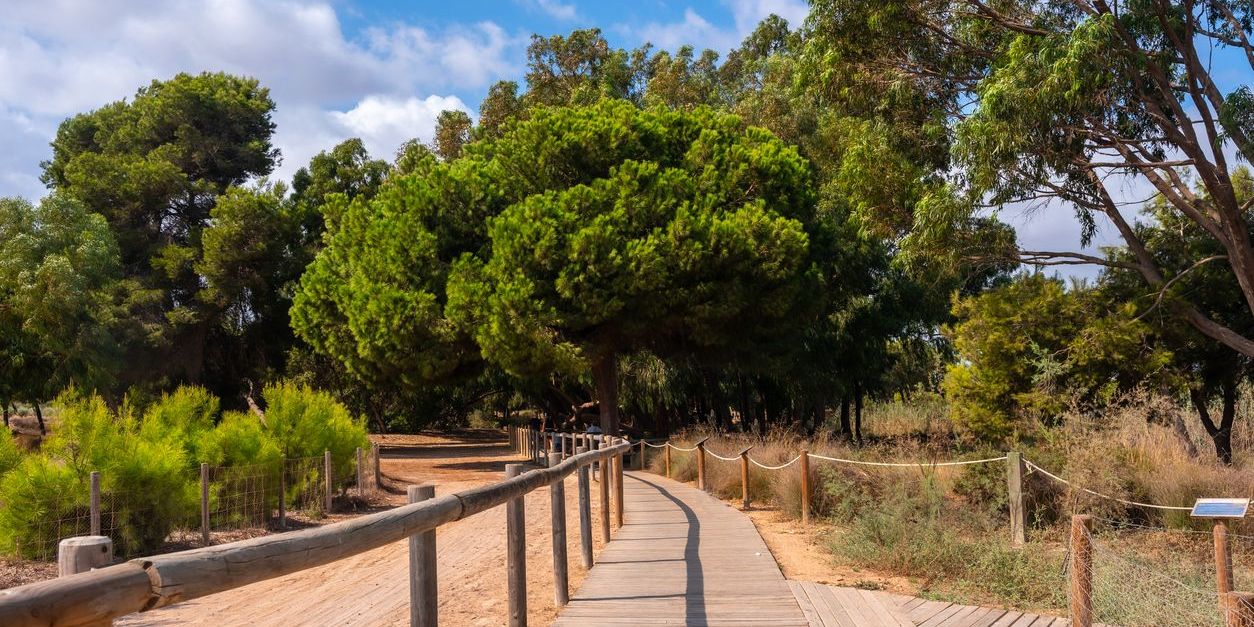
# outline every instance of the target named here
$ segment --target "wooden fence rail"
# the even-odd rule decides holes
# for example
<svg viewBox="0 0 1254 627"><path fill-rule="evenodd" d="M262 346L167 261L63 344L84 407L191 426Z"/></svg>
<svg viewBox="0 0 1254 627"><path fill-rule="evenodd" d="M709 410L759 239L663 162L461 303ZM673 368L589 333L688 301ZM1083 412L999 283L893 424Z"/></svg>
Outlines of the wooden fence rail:
<svg viewBox="0 0 1254 627"><path fill-rule="evenodd" d="M551 467L534 469L504 481L414 503L330 525L138 559L92 571L0 591L0 626L95 625L124 615L151 610L327 564L433 530L440 526L499 506L553 483L596 461L604 465L630 451L632 444L616 438L610 445L574 456ZM538 455L544 439L531 431L523 441L529 452Z"/></svg>

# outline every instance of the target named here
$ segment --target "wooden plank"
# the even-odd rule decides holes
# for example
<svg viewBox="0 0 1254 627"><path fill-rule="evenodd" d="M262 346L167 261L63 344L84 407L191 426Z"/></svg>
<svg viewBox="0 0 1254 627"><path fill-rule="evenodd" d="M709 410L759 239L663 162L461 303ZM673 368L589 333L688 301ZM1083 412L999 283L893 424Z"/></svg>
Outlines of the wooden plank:
<svg viewBox="0 0 1254 627"><path fill-rule="evenodd" d="M952 603L937 601L926 601L913 609L909 615L910 620L918 624L922 623L938 613L952 606Z"/></svg>
<svg viewBox="0 0 1254 627"><path fill-rule="evenodd" d="M810 598L804 587L798 582L789 580L788 583L802 611L811 627L827 627L818 613L813 602Z"/></svg>

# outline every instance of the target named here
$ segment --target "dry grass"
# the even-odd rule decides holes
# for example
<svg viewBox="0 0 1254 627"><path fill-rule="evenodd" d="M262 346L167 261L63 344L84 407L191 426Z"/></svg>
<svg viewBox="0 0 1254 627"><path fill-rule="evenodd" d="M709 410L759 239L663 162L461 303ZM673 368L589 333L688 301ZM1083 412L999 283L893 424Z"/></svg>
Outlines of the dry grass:
<svg viewBox="0 0 1254 627"><path fill-rule="evenodd" d="M1025 477L1030 543L1025 549L1010 548L1003 462L956 467L886 468L837 464L811 459L811 512L836 528L827 543L836 561L864 571L910 578L920 595L979 604L1000 604L1027 610L1060 610L1065 604L1067 522L1073 512L1098 516L1107 595L1101 608L1107 623L1150 620L1154 624L1184 624L1163 614L1170 604L1190 605L1214 583L1209 561L1209 525L1196 524L1184 513L1143 508L1096 497L1035 472ZM1189 505L1199 496L1248 496L1254 477L1243 455L1232 468L1217 463L1206 446L1194 458L1175 431L1147 419L1169 410L1162 399L1142 396L1098 416L1073 412L1057 427L1031 429L1021 442L1004 445L1072 483L1121 499L1168 505ZM729 458L752 444L751 457L766 465L789 462L802 448L823 456L869 461L945 461L999 456L1001 447L984 447L941 425L934 406L914 407L895 402L867 410L867 445L857 446L833 436L807 438L783 429L762 438L744 434L723 434L704 429L679 434L672 442L687 447L708 435L707 449ZM779 471L750 466L750 488L755 503L768 502L794 518L800 511L800 474L798 464ZM707 457L707 484L717 496L736 502L741 496L740 464ZM1237 569L1240 575L1254 577L1254 526L1234 527ZM672 452L672 476L680 480L695 480L695 453ZM1152 572L1177 583L1154 590L1132 576ZM663 472L662 455L652 455L652 469ZM1178 616L1195 622L1208 608Z"/></svg>

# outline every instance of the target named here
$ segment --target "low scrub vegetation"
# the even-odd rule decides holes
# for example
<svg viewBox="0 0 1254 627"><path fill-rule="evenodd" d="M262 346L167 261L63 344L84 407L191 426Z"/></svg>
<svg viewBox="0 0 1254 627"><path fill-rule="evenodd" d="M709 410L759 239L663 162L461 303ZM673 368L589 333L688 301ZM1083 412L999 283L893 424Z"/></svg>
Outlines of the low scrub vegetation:
<svg viewBox="0 0 1254 627"><path fill-rule="evenodd" d="M751 458L767 466L786 463L806 448L813 455L877 462L923 462L925 466L900 468L841 464L811 458L811 511L828 529L826 545L838 562L852 568L907 578L918 586L913 593L967 602L996 603L1019 608L1057 609L1064 607L1067 525L1072 512L1094 515L1110 549L1174 571L1205 570L1209 527L1190 520L1186 512L1138 507L1114 499L1166 505L1188 505L1201 496L1245 496L1254 479L1254 471L1240 464L1231 466L1192 451L1172 428L1146 418L1165 410L1164 399L1137 393L1099 421L1078 411L1067 412L1061 424L1038 428L1003 448L1020 451L1026 459L1070 482L1071 486L1029 469L1024 478L1029 547L1010 547L1005 461L957 466L931 466L927 463L1000 457L1005 451L938 427L926 405L897 414L892 420L868 421L863 445L824 435L807 438L791 431L774 431L765 437L703 429L682 432L671 440L684 448L709 435L707 449L728 457L752 445ZM801 495L799 465L776 470L750 466L750 490L755 503L772 506L793 517L800 515ZM707 456L707 486L720 497L737 501L741 493L740 465ZM696 453L671 451L671 474L678 480L696 479ZM868 408L867 415L878 417L906 405L896 403ZM651 470L664 473L664 457L656 454L650 458ZM1136 536L1110 532L1128 529L1138 529ZM1114 498L1097 497L1080 489L1086 488Z"/></svg>
<svg viewBox="0 0 1254 627"><path fill-rule="evenodd" d="M350 477L355 448L369 444L363 423L328 395L298 385L282 383L267 387L262 394L267 406L265 415L220 411L218 399L201 388L182 387L141 409L126 402L111 408L100 396L66 392L54 402L60 422L36 452L22 453L7 432L0 436L0 553L25 557L45 556L65 529L75 529L90 513L90 473L100 471L102 499L112 514L109 523L119 556L141 554L156 550L173 530L197 520L199 503L198 467L202 462L221 467L252 467L248 472L274 475L276 485L280 458L320 456L325 449L331 451L337 477ZM290 489L300 490L299 482L316 480L317 476L301 478ZM224 484L217 484L211 497L216 502Z"/></svg>

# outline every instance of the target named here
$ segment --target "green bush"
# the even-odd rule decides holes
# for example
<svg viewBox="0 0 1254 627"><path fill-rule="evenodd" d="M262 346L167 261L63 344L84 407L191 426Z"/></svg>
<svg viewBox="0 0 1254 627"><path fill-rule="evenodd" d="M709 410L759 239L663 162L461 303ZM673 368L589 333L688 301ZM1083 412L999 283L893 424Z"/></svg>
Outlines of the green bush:
<svg viewBox="0 0 1254 627"><path fill-rule="evenodd" d="M221 421L214 430L202 433L196 448L200 461L217 466L244 466L258 464L268 464L277 465L278 460L283 456L283 452L277 440L272 438L258 417L252 414L241 412L225 412Z"/></svg>
<svg viewBox="0 0 1254 627"><path fill-rule="evenodd" d="M55 555L56 545L65 528L59 521L80 519L89 509L89 486L69 466L40 455L27 455L13 470L0 478L0 553L31 559L52 559ZM68 535L75 535L79 531L71 524Z"/></svg>
<svg viewBox="0 0 1254 627"><path fill-rule="evenodd" d="M22 460L23 452L18 446L16 441L7 429L0 429L0 477L1 477L19 465Z"/></svg>
<svg viewBox="0 0 1254 627"><path fill-rule="evenodd" d="M156 402L151 404L144 413L139 432L141 438L150 441L166 441L183 448L186 453L186 461L190 464L208 460L200 449L205 434L213 430L215 421L220 413L219 400L203 388L183 386L168 394L164 395Z"/></svg>
<svg viewBox="0 0 1254 627"><path fill-rule="evenodd" d="M334 476L345 479L353 474L356 449L369 447L368 433L363 420L353 418L346 408L327 393L313 390L307 386L287 382L267 386L262 393L267 404L265 429L285 457L292 458L321 456L326 451L331 451Z"/></svg>

